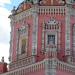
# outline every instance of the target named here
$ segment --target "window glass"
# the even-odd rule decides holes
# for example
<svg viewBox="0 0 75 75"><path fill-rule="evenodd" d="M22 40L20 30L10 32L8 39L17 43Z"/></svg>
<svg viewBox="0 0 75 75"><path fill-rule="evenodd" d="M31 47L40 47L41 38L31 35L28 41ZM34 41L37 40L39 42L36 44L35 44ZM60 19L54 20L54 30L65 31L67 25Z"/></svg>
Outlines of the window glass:
<svg viewBox="0 0 75 75"><path fill-rule="evenodd" d="M48 35L47 39L48 37L48 42L47 43L51 45L54 45L55 43L55 35Z"/></svg>

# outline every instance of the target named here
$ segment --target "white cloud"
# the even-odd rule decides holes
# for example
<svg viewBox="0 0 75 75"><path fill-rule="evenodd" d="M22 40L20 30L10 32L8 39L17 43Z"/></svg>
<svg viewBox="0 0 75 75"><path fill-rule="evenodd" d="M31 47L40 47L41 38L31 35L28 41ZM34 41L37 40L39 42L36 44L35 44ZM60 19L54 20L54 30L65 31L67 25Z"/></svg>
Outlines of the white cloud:
<svg viewBox="0 0 75 75"><path fill-rule="evenodd" d="M0 0L1 3L10 3L10 0Z"/></svg>
<svg viewBox="0 0 75 75"><path fill-rule="evenodd" d="M6 62L8 62L9 52L9 44L0 43L0 61L3 56L4 56Z"/></svg>
<svg viewBox="0 0 75 75"><path fill-rule="evenodd" d="M4 4L10 4L12 2L9 0L0 0L0 6L4 6Z"/></svg>
<svg viewBox="0 0 75 75"><path fill-rule="evenodd" d="M8 19L8 16L10 15L10 11L7 10L8 10L2 7L0 7L0 40L2 40L2 41L9 41L7 39L9 39L10 37L9 37L9 34L10 34L10 19ZM3 38L5 38L4 40ZM6 39L6 38L8 38ZM2 39L3 39L3 40Z"/></svg>
<svg viewBox="0 0 75 75"><path fill-rule="evenodd" d="M10 11L9 11L5 8L4 7L0 7L0 60L2 56L4 56L6 61L8 61L9 51L9 47L10 33L10 19L8 19L9 14L10 16ZM0 1L1 1L2 0L0 0ZM6 0L6 1L7 1L8 0Z"/></svg>

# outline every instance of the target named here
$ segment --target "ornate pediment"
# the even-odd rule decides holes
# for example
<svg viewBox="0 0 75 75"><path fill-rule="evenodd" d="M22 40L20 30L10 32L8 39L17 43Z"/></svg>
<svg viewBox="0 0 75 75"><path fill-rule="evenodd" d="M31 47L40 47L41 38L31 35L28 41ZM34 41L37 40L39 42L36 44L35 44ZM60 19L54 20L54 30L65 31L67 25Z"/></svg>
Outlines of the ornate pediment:
<svg viewBox="0 0 75 75"><path fill-rule="evenodd" d="M50 30L55 30L59 29L59 22L55 19L51 18L53 19L49 19L48 22L45 22L45 29Z"/></svg>
<svg viewBox="0 0 75 75"><path fill-rule="evenodd" d="M52 18L53 19L51 19L45 24L50 25L58 25L58 21Z"/></svg>
<svg viewBox="0 0 75 75"><path fill-rule="evenodd" d="M21 26L21 27L18 29L22 31L23 30L27 28L25 26Z"/></svg>

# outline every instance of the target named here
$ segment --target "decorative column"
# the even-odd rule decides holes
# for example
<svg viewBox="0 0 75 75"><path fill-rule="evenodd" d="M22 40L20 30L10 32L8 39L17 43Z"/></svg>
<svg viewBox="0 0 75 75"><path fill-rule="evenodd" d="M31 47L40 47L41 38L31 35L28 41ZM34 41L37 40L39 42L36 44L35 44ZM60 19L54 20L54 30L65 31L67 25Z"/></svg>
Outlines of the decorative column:
<svg viewBox="0 0 75 75"><path fill-rule="evenodd" d="M45 75L56 75L56 71L57 63L55 58L51 58L53 59L47 59L47 61L45 63Z"/></svg>
<svg viewBox="0 0 75 75"><path fill-rule="evenodd" d="M15 22L14 21L15 17L11 16L8 17L11 19L11 26L10 39L10 48L9 55L10 53L9 57L9 61L12 62L12 58L13 46L13 42L14 30L14 26Z"/></svg>
<svg viewBox="0 0 75 75"><path fill-rule="evenodd" d="M42 51L45 52L44 42L45 44L44 40L45 41L44 37L45 31L44 27L45 29L45 23L43 21L42 30Z"/></svg>
<svg viewBox="0 0 75 75"><path fill-rule="evenodd" d="M37 10L37 6L35 4L33 11L32 9L33 15L33 26L32 39L32 55L36 55L37 53L37 47L38 35L38 15Z"/></svg>
<svg viewBox="0 0 75 75"><path fill-rule="evenodd" d="M16 55L18 60L18 56L19 52L18 54L19 46L19 37L20 37L19 33L19 29L17 29L16 32Z"/></svg>
<svg viewBox="0 0 75 75"><path fill-rule="evenodd" d="M51 5L53 5L53 0L51 0Z"/></svg>
<svg viewBox="0 0 75 75"><path fill-rule="evenodd" d="M67 60L70 59L71 52L70 49L71 49L70 46L70 29L71 31L70 26L70 17L71 9L70 5L67 4L66 7L66 14L65 19L66 17L65 22L66 22L65 27L65 56L67 56Z"/></svg>

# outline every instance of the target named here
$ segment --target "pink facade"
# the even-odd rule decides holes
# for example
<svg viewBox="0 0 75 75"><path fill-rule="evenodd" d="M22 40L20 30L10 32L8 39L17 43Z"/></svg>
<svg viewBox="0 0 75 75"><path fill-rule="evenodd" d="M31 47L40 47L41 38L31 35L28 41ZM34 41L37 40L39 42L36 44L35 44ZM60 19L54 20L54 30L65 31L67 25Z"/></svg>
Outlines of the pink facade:
<svg viewBox="0 0 75 75"><path fill-rule="evenodd" d="M34 72L26 74L29 75L42 75L40 74L45 75L45 71L41 70L43 71Z"/></svg>
<svg viewBox="0 0 75 75"><path fill-rule="evenodd" d="M74 74L62 71L57 71L57 74L55 75L74 75Z"/></svg>
<svg viewBox="0 0 75 75"><path fill-rule="evenodd" d="M0 74L8 72L7 71L7 63L4 62L4 57L2 57L2 59L0 63Z"/></svg>
<svg viewBox="0 0 75 75"><path fill-rule="evenodd" d="M60 46L60 51L58 53L58 58L60 55L60 59L63 60L65 59L63 58L65 55L65 45L66 47L65 42L66 38L65 34L66 34L65 30L66 28L65 27L66 23L65 19L66 19L67 8L64 8L64 10L62 9L60 10L63 10L63 14L62 12L59 16L58 12L54 14L55 13L46 13L46 16L45 13L39 14L38 15L38 28L37 35L38 33L37 40L37 56L40 56L36 58L38 59L36 60L41 60L38 58L45 58L43 57L44 55L41 56L42 44L42 29L43 25L42 25L44 21L47 22L51 19L49 18L53 18L57 21L60 22L60 26L59 24L60 28L60 30L61 31L57 32L57 38L58 36L57 42L57 46ZM22 19L24 22L24 23L28 24L29 28L28 29L28 45L27 49L28 47L27 53L28 51L28 56L31 56L32 54L31 55L32 51L32 37L33 31L32 33L33 29L33 26L34 28L33 23L33 16L31 15ZM17 45L17 41L16 43L17 39L16 36L16 32L22 25L22 21L17 22L19 23L15 22L14 28L14 32L13 30L14 35L13 40L14 40L13 43L14 44L13 47L12 57L12 61L16 60L17 56L16 51ZM70 26L70 36L71 34L70 39L70 49L72 49L72 35L73 31L72 33L72 27L74 23L74 16L72 16L71 15L70 20L72 24ZM63 7L65 6L60 3L61 4L57 4L59 1L58 2L54 1L53 0L54 3L53 4L54 6L57 5L57 7L62 7L63 5ZM46 43L46 38L45 40L46 35L44 38L44 39ZM58 43L58 40L60 40L60 43ZM60 39L59 36L58 35L60 35ZM55 31L56 33L56 30Z"/></svg>
<svg viewBox="0 0 75 75"><path fill-rule="evenodd" d="M28 36L30 36L28 37L28 56L31 56L31 48L32 48L32 25L34 24L32 22L33 22L32 17L31 17L28 19L25 18L26 22L31 26L28 28ZM15 26L14 26L14 37L13 37L13 44L15 44L13 45L12 59L13 61L16 61L16 58L17 58L16 56L18 55L16 54L16 48L17 48L17 38L16 38L16 32L21 27L21 23L15 23ZM15 45L15 46L14 45Z"/></svg>
<svg viewBox="0 0 75 75"><path fill-rule="evenodd" d="M42 55L39 53L42 48L42 45L41 42L42 42L42 28L41 25L43 22L45 20L47 23L48 21L51 17L55 17L57 21L61 21L62 23L60 25L61 32L56 32L61 35L60 38L58 37L59 40L60 40L60 44L59 43L61 49L60 50L61 50L61 53L60 52L58 57L60 56L62 60L62 56L64 56L64 49L65 49L65 15L63 17L62 14L60 15L57 14L55 16L53 14L46 14L45 16L43 13L42 15L39 15L39 30L38 30L38 53L39 55ZM39 57L38 60L41 56ZM63 53L61 54L61 53ZM63 22L62 21L63 21ZM57 41L58 42L58 41Z"/></svg>

